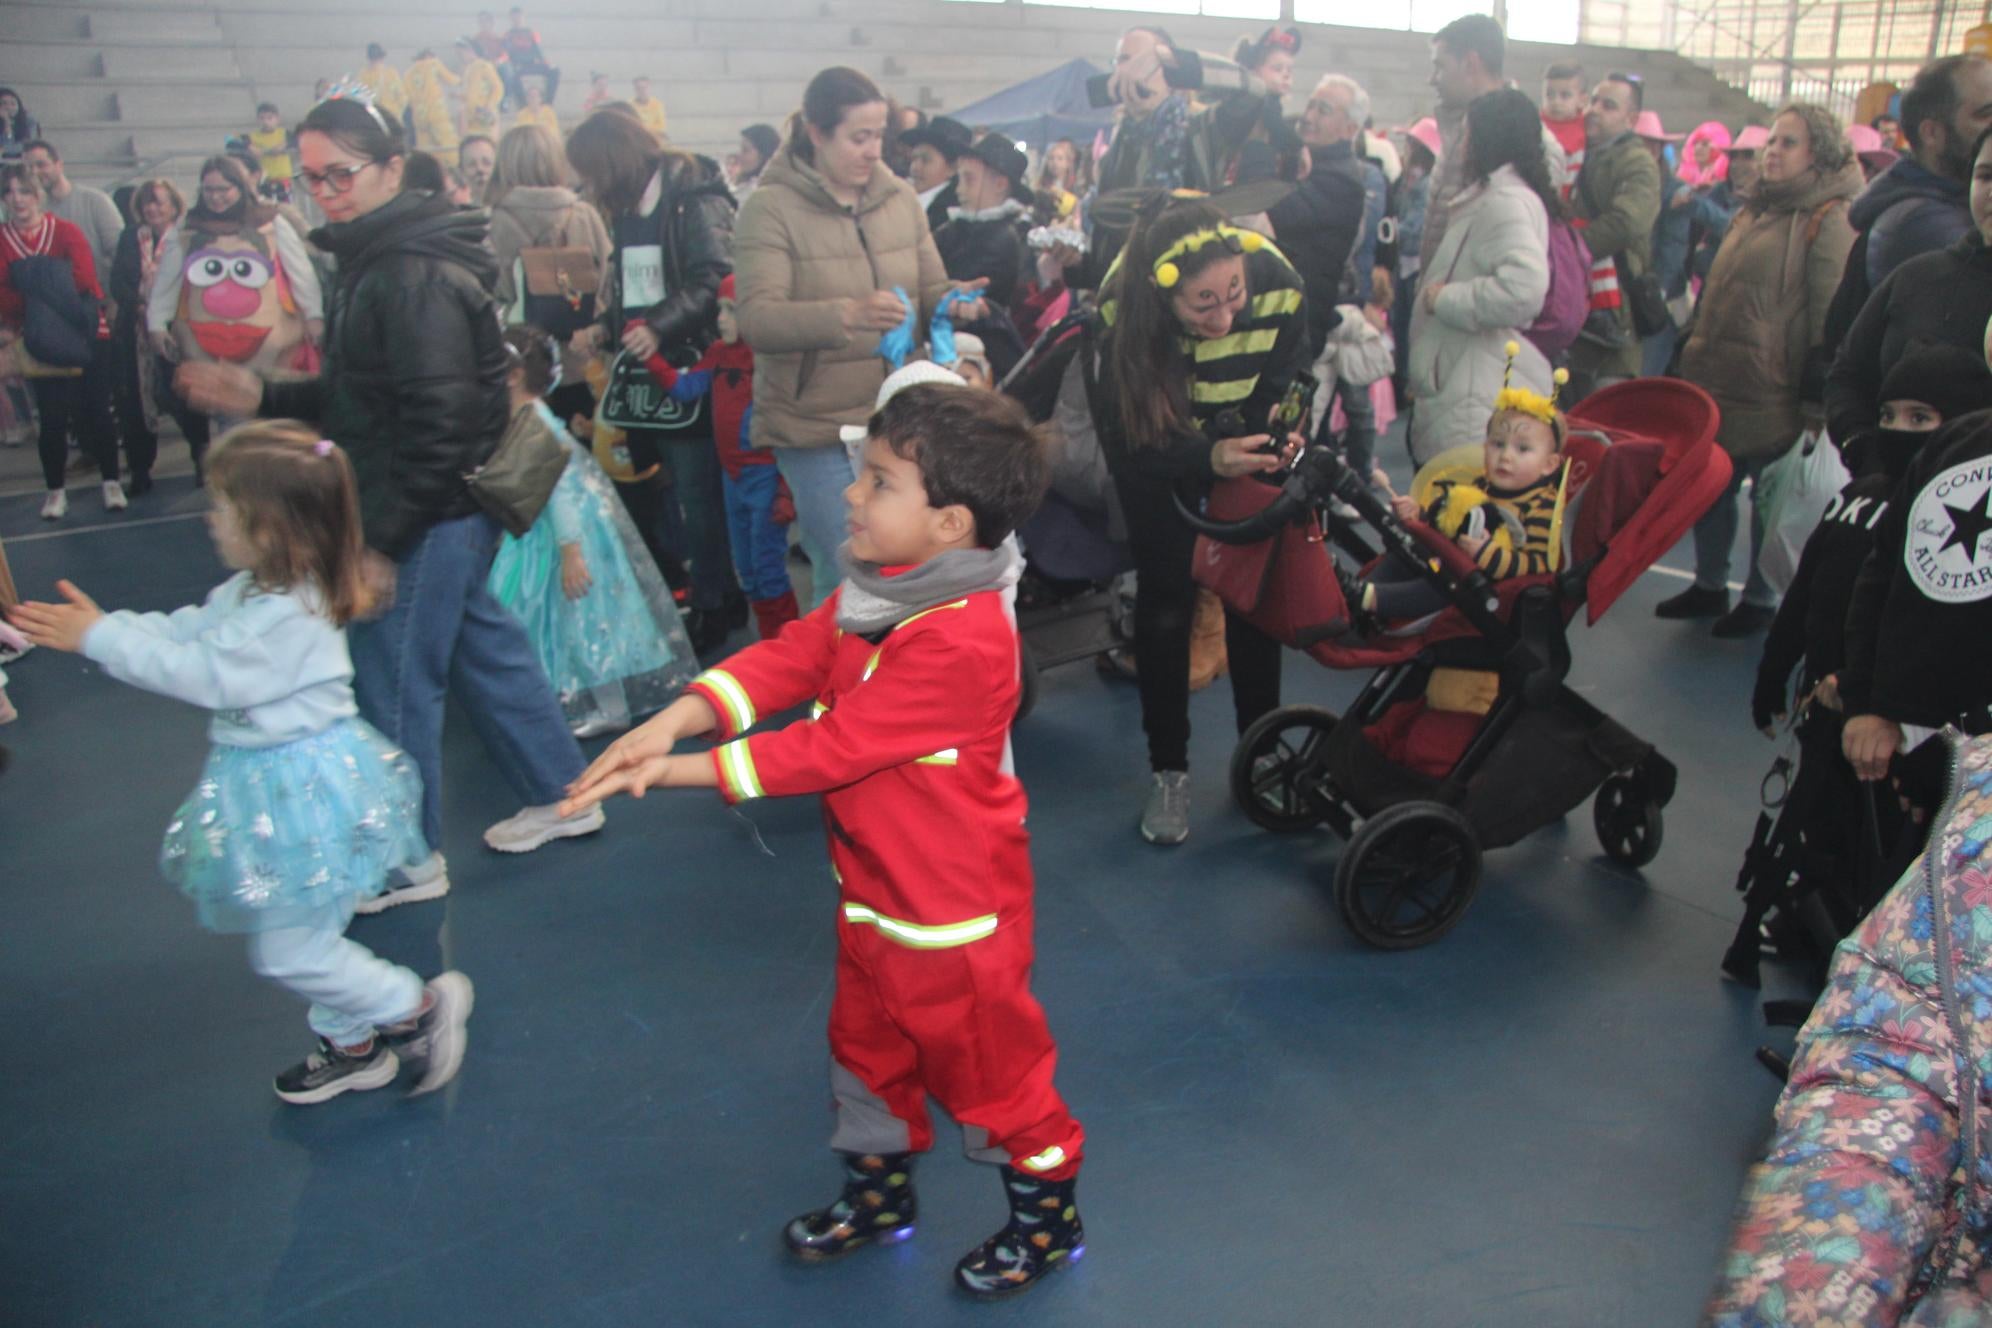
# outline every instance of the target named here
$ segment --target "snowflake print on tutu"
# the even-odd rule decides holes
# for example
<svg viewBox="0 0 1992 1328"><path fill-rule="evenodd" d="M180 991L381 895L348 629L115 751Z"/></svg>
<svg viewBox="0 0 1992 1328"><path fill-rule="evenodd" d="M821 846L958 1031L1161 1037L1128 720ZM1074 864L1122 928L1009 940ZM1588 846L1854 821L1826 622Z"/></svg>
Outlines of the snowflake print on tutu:
<svg viewBox="0 0 1992 1328"><path fill-rule="evenodd" d="M362 721L348 718L310 736L269 747L214 745L197 784L169 824L161 854L162 874L193 902L203 925L217 932L252 932L322 923L352 903L380 894L390 869L420 862L429 854L420 829L421 783L411 758Z"/></svg>

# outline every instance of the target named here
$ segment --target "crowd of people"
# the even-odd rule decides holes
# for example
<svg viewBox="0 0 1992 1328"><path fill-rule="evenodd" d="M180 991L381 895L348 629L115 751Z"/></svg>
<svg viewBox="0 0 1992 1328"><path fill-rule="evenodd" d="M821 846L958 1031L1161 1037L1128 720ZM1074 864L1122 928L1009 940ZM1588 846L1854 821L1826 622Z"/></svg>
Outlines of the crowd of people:
<svg viewBox="0 0 1992 1328"><path fill-rule="evenodd" d="M1003 1163L1011 1220L956 1270L975 1295L1024 1288L1085 1249L1073 1193L1084 1136L1052 1084L1054 1049L1030 990L1030 861L1007 734L1020 689L1016 607L1060 589L1030 558L1044 493L1093 508L1135 572L1131 631L1104 666L1137 682L1150 771L1138 829L1160 846L1189 837L1189 692L1228 672L1240 732L1280 705L1281 644L1196 582L1184 501L1322 446L1385 493L1378 434L1401 412L1413 463L1475 447L1472 521L1389 494L1400 516L1439 527L1493 581L1551 569L1570 403L1643 375L1684 378L1714 399L1734 480L1695 526L1693 583L1656 609L1730 639L1767 634L1752 718L1831 717L1846 786L1881 807L1902 870L1937 825L1925 868L1876 909L1803 1042L1771 1160L1752 1177L1716 1321L1823 1322L1861 1298L1877 1324L1977 1257L1936 1231L1979 1210L1951 1167L1978 1154L1967 1090L1937 1081L1971 1031L1925 1019L1926 1070L1893 1053L1857 1068L1867 989L1915 987L1950 1014L1957 995L1918 963L1949 900L1975 917L1985 836L1945 807L1952 743L1992 727L1981 654L1992 633L1992 470L1980 411L1992 405L1992 61L1950 56L1922 69L1885 122L1848 126L1826 107L1795 101L1762 123L1667 132L1634 74L1551 64L1535 99L1508 79L1500 25L1468 15L1432 38L1432 116L1380 130L1360 80L1332 72L1290 112L1298 29L1246 36L1228 58L1182 48L1161 27L1129 27L1094 95L1116 114L1098 140L1030 144L897 103L853 68L818 73L785 127L749 124L725 164L677 148L646 78L626 101L599 75L570 132L552 111L561 72L520 10L397 70L378 44L291 129L275 105L201 167L192 204L168 179L139 181L121 203L73 181L15 92L0 88L0 404L9 441L38 438L50 522L66 517L73 444L114 512L151 490L162 414L186 436L229 582L173 616L107 612L66 582L57 602L13 603L5 643L85 652L115 678L215 710L209 769L168 832L164 866L210 928L250 933L254 968L309 1001L318 1049L275 1081L295 1104L388 1085L407 1062L429 1092L461 1064L473 989L459 972L424 980L347 937L353 916L447 895L441 804L444 698L456 696L522 808L483 836L507 853L601 830L604 798L662 786L714 786L728 800L822 792L843 904L832 1047L844 1189L785 1230L806 1260L909 1234L931 1092ZM1919 1204L1948 1216L1798 1288L1796 1268L1824 1269L1821 1217L1796 1198L1909 1095ZM1349 587L1358 631L1432 608L1388 563ZM1073 327L1081 350L1044 390L997 390L1041 334ZM1740 600L1729 588L1745 487L1753 514ZM1279 413L1307 373L1323 385L1312 422ZM577 739L628 729L590 765ZM809 719L775 730L759 721L810 701ZM1764 555L1772 537L1804 548L1790 568ZM1955 762L1982 784L1982 743Z"/></svg>

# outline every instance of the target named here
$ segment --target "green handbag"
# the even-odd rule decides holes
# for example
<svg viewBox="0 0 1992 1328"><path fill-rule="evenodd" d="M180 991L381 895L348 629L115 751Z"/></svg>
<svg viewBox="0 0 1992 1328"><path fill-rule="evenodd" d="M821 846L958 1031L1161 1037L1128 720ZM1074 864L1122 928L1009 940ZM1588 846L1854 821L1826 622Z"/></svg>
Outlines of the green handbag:
<svg viewBox="0 0 1992 1328"><path fill-rule="evenodd" d="M514 537L523 537L531 528L549 500L571 457L568 449L551 434L531 404L517 411L489 459L465 477L469 490L479 505Z"/></svg>

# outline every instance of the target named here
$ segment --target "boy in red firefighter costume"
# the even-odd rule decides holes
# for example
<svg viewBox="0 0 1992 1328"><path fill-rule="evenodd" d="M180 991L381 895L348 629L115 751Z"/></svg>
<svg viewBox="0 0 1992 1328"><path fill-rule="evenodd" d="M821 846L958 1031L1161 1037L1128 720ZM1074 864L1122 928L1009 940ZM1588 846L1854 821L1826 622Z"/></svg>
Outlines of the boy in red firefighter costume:
<svg viewBox="0 0 1992 1328"><path fill-rule="evenodd" d="M815 612L701 675L681 700L610 747L570 789L568 809L657 786L717 786L728 801L820 792L840 899L837 985L829 1022L837 1122L831 1145L844 1156L847 1178L838 1200L788 1223L784 1240L800 1258L821 1259L911 1235L916 1215L911 1164L934 1140L925 1100L931 1093L963 1126L971 1158L1002 1163L1011 1221L957 1264L957 1284L977 1296L1019 1291L1083 1252L1083 1231L1073 1199L1084 1135L1052 1084L1057 1049L1030 989L1033 895L1023 789L1012 771L1008 733L1019 695L1019 646L1000 594L1022 569L1003 541L1040 500L1049 479L1041 442L1015 401L973 388L927 385L903 389L872 418L859 478L846 490L851 538L840 554L846 580ZM811 719L742 737L761 717L812 701ZM726 741L706 754L670 755L678 739L715 731Z"/></svg>

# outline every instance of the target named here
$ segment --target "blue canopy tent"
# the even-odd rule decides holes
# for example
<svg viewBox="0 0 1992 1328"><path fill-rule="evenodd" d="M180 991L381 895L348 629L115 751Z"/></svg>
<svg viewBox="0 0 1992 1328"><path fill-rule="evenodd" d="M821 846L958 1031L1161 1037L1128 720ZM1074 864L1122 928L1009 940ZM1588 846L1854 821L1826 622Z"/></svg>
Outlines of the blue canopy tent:
<svg viewBox="0 0 1992 1328"><path fill-rule="evenodd" d="M949 114L963 124L1005 134L1039 154L1053 141L1069 137L1086 150L1097 130L1111 125L1114 109L1091 106L1085 82L1102 71L1083 58L1075 58L1062 66L1001 91Z"/></svg>

